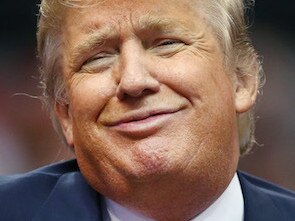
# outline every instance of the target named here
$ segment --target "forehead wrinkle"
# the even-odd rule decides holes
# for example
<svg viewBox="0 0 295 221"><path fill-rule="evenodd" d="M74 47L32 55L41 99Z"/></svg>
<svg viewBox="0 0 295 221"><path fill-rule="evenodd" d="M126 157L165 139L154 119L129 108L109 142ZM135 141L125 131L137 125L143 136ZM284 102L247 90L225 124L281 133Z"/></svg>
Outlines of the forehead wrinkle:
<svg viewBox="0 0 295 221"><path fill-rule="evenodd" d="M176 19L172 17L166 17L150 14L152 13L148 13L144 15L141 15L139 19L133 19L132 22L134 29L136 32L140 32L144 30L153 30L158 31L165 34L174 33L181 33L183 34L192 32L192 29L195 29L193 23L190 21L182 19Z"/></svg>
<svg viewBox="0 0 295 221"><path fill-rule="evenodd" d="M66 7L71 8L82 9L96 6L101 4L105 2L107 0L90 0L86 1L76 0L60 0L60 4Z"/></svg>

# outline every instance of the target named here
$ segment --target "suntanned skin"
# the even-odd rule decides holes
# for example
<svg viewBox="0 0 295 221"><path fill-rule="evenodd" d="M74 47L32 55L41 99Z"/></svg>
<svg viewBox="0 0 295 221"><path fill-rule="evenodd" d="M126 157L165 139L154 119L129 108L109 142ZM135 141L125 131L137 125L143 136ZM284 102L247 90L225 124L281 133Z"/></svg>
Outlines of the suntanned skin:
<svg viewBox="0 0 295 221"><path fill-rule="evenodd" d="M254 85L239 83L239 79L225 68L223 60L224 56L215 36L202 15L202 7L194 1L194 8L190 0L159 0L155 1L131 0L106 0L95 6L67 10L63 20L62 34L63 40L63 69L69 100L69 105L56 104L56 111L68 142L74 149L82 173L92 187L103 195L125 206L136 210L157 220L189 220L204 210L221 195L231 180L236 170L239 156L237 120L236 114L250 109L255 100Z"/></svg>

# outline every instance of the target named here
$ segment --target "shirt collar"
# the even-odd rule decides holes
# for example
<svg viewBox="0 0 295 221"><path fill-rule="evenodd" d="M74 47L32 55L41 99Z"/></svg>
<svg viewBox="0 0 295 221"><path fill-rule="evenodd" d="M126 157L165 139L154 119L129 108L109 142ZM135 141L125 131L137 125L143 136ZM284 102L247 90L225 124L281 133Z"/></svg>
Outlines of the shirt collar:
<svg viewBox="0 0 295 221"><path fill-rule="evenodd" d="M243 221L244 215L244 202L241 188L239 180L237 174L235 174L232 180L229 185L219 198L209 207L204 211L196 217L190 221L199 221L203 220L210 221L222 220L233 221ZM106 208L108 217L105 217L107 221L152 221L152 219L148 218L137 212L126 208L109 199L105 198Z"/></svg>
<svg viewBox="0 0 295 221"><path fill-rule="evenodd" d="M213 204L200 214L191 221L199 221L203 220L210 221L222 220L233 221L243 221L244 219L244 202L240 183L237 174L235 174L232 180L227 188L223 193Z"/></svg>

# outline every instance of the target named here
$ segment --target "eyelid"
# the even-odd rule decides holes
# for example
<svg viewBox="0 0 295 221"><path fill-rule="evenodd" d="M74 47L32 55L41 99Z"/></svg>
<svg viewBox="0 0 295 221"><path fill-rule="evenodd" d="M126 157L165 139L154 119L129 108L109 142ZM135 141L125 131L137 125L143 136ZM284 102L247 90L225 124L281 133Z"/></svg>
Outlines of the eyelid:
<svg viewBox="0 0 295 221"><path fill-rule="evenodd" d="M81 65L80 70L80 71L91 72L100 72L105 69L109 67L113 62L115 58L115 56L114 52L102 51L104 52L101 52L97 53L88 59Z"/></svg>
<svg viewBox="0 0 295 221"><path fill-rule="evenodd" d="M98 53L88 59L84 62L82 66L84 65L88 65L86 64L96 60L102 59L106 57L109 57L110 54L105 52L101 52L99 53Z"/></svg>
<svg viewBox="0 0 295 221"><path fill-rule="evenodd" d="M97 61L99 60L103 60L103 59L115 56L117 54L118 54L119 49L118 51L116 48L109 48L101 50L100 50L94 53L93 54L93 55L89 57L89 58L85 60L82 66L97 60Z"/></svg>
<svg viewBox="0 0 295 221"><path fill-rule="evenodd" d="M169 39L169 38L167 39L161 39L156 41L156 46L173 45L172 44L177 43L184 43L184 42L178 39L172 39L174 38ZM169 43L169 44L163 44L165 43ZM170 43L171 42L171 45Z"/></svg>

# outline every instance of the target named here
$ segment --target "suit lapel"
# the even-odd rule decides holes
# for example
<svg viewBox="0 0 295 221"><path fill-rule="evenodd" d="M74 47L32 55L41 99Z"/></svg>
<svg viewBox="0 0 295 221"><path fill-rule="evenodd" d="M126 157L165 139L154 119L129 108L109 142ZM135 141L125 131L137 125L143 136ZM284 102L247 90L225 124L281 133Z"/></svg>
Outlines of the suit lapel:
<svg viewBox="0 0 295 221"><path fill-rule="evenodd" d="M56 185L47 199L41 208L37 213L33 220L34 221L55 221L60 220L83 221L101 221L101 201L99 196L85 181L79 172L74 172L60 177Z"/></svg>
<svg viewBox="0 0 295 221"><path fill-rule="evenodd" d="M258 186L249 181L246 176L242 173L238 173L242 189L244 200L244 221L277 221L282 219L282 215L268 194Z"/></svg>

